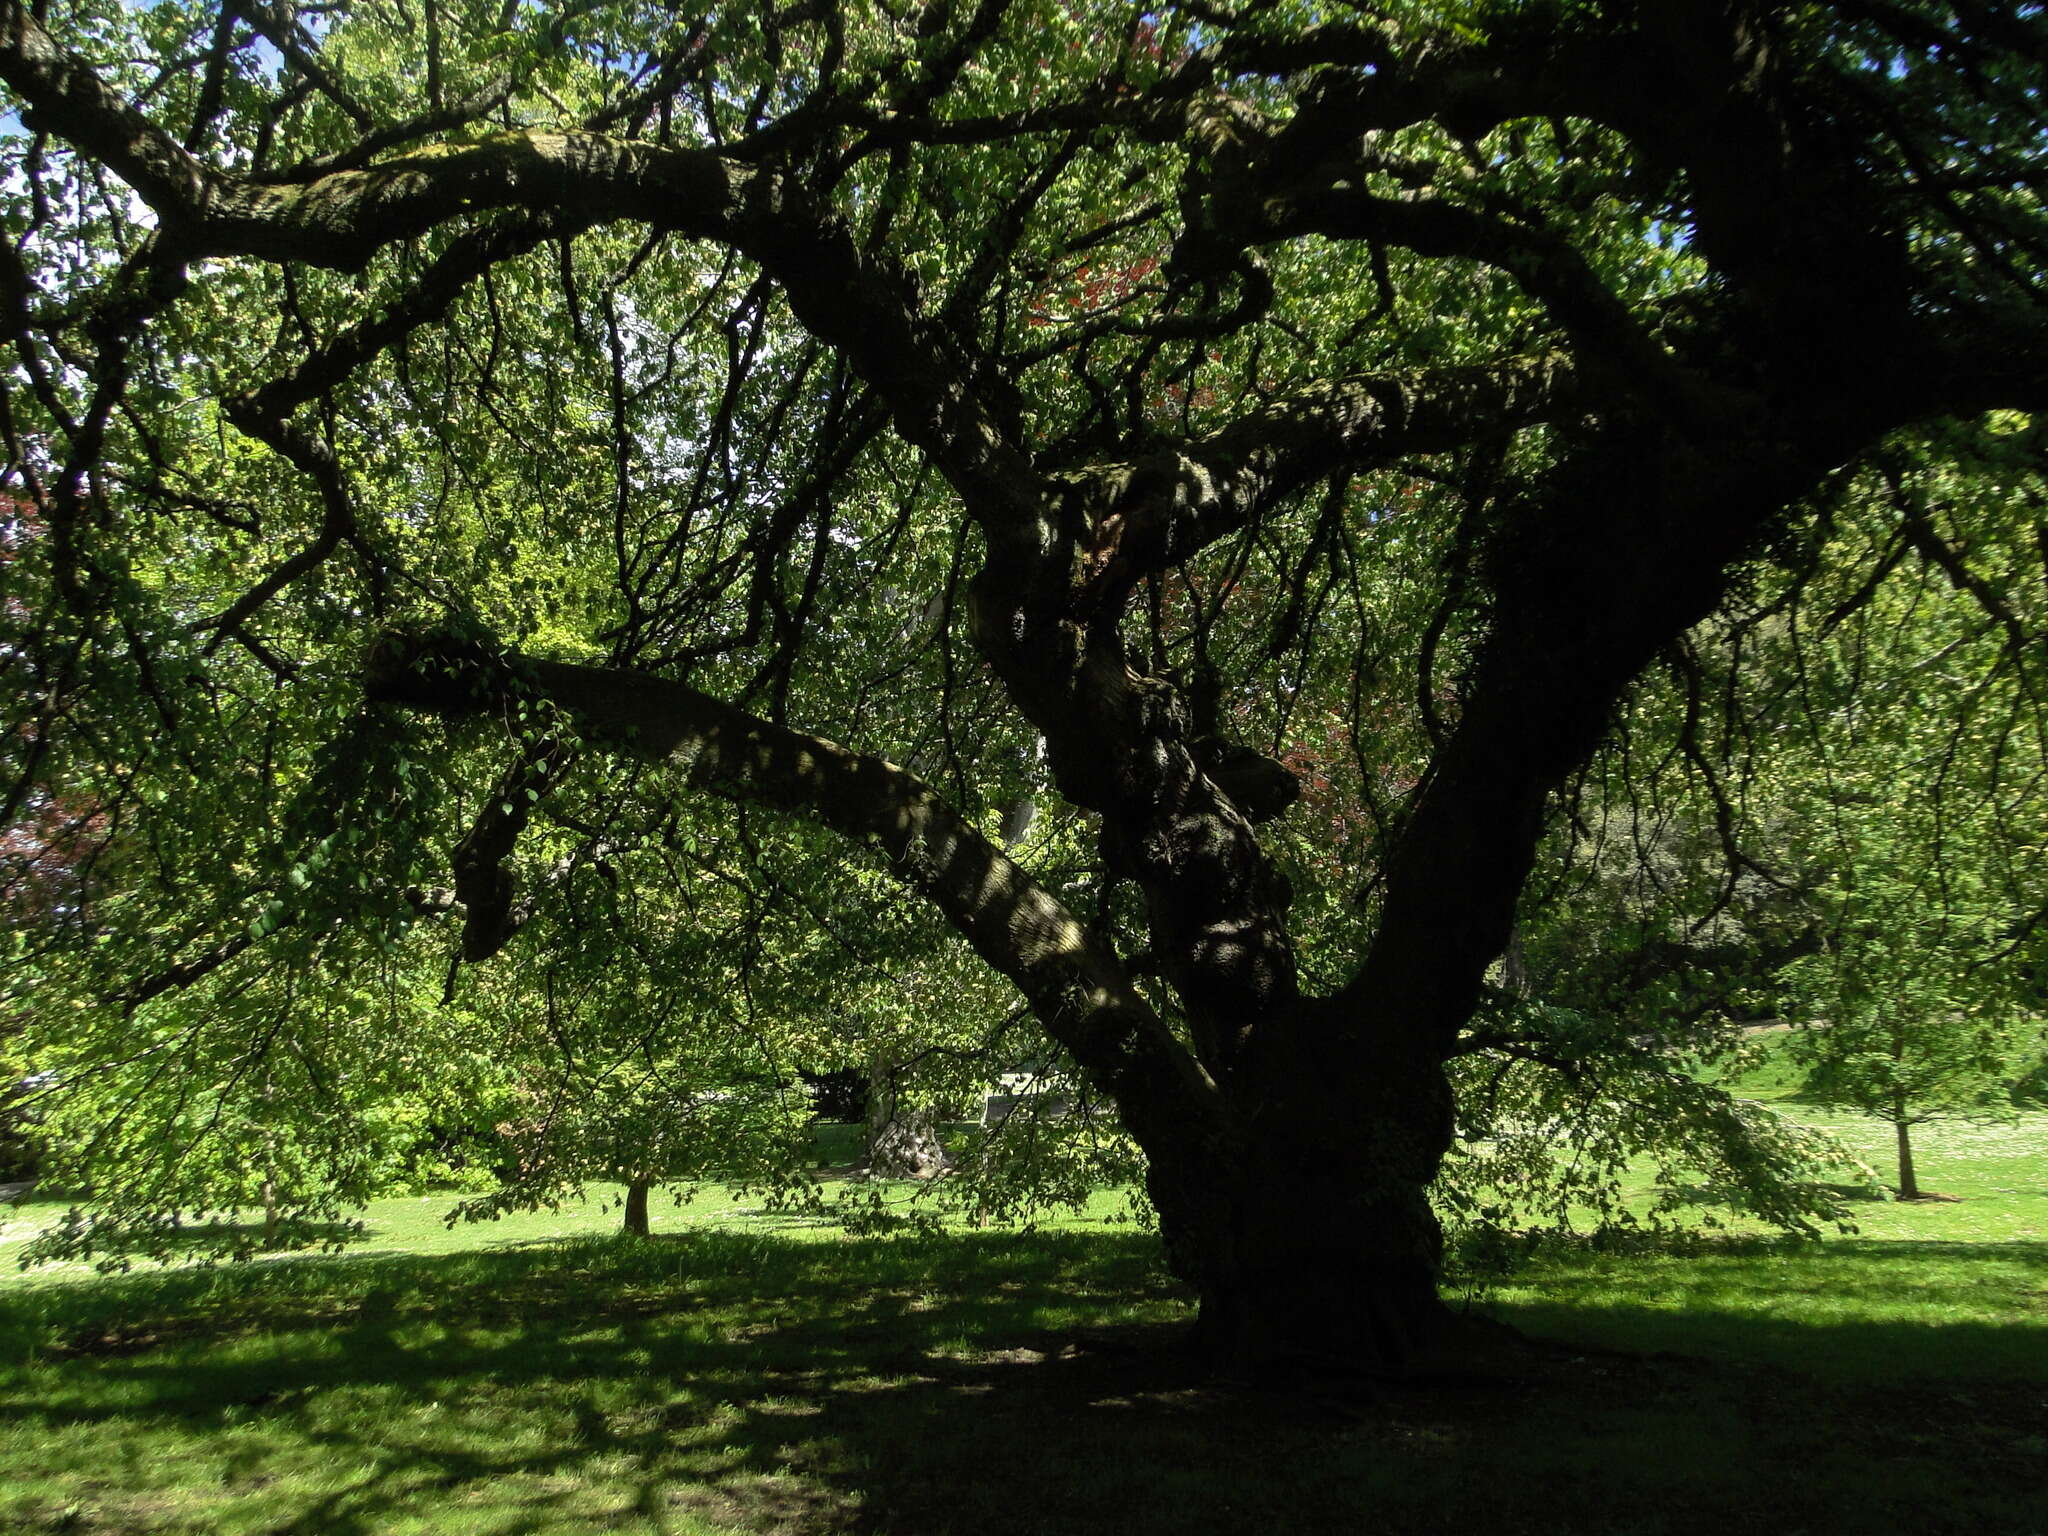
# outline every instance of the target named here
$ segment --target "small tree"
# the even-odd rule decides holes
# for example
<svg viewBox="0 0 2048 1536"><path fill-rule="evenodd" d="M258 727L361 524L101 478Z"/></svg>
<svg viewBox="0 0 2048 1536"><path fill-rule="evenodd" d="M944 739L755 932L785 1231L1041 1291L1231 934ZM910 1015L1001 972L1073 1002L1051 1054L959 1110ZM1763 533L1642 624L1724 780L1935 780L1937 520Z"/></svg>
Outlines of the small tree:
<svg viewBox="0 0 2048 1536"><path fill-rule="evenodd" d="M2008 1118L2041 1026L2036 976L2048 818L2041 794L2048 739L2027 699L2001 700L1998 679L2025 666L2033 645L2008 608L1951 602L1983 591L1949 554L1943 522L1974 521L1976 558L2016 572L2039 559L2031 509L1983 479L1891 469L1886 493L1847 515L1881 513L1900 576L1811 646L1795 697L1816 726L1805 749L1782 753L1763 794L1785 821L1779 851L1820 919L1821 945L1780 972L1778 1007L1803 1025L1793 1039L1812 1100L1880 1118L1896 1130L1899 1198L1920 1199L1911 1128L1941 1118ZM2022 417L1993 424L2013 451L2038 451L2037 432ZM1929 693L1960 700L1959 718L1940 719L1925 707Z"/></svg>
<svg viewBox="0 0 2048 1536"><path fill-rule="evenodd" d="M1855 905L1860 917L1829 953L1797 962L1786 975L1791 992L1814 1016L1794 1035L1796 1056L1807 1066L1806 1093L1815 1102L1872 1116L1893 1125L1896 1137L1898 1197L1904 1201L1933 1197L1918 1182L1911 1129L1938 1119L2011 1119L2016 1110L2015 1092L2039 1026L2020 1009L2004 979L1988 958L1990 934L1959 932L1954 918L1925 910L1920 894L1909 884L1862 896Z"/></svg>

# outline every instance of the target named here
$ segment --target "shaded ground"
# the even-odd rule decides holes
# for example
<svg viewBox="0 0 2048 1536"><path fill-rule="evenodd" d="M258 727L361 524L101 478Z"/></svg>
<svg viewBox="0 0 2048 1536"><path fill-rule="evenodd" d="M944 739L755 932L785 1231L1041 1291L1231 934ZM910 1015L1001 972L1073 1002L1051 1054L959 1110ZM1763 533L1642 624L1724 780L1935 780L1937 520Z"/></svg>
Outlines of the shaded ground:
<svg viewBox="0 0 2048 1536"><path fill-rule="evenodd" d="M1759 1245L1702 1260L1556 1254L1543 1300L1505 1300L1501 1311L1581 1342L1524 1356L1496 1378L1349 1400L1268 1393L1202 1381L1169 1346L1184 1308L1144 1236L1076 1233L828 1243L707 1231L652 1243L587 1242L516 1253L348 1259L10 1290L0 1331L1 1528L27 1531L882 1532L921 1536L1220 1531L1579 1533L2048 1532L2048 1312L2027 1286L2048 1287L2048 1251L2024 1245L1903 1258ZM1671 1346L1671 1275L1702 1262L1723 1266L1695 1290L1688 1357L1606 1354L1585 1341ZM1917 1288L1969 1288L1983 1305L1928 1324L1877 1304ZM1812 1305L1827 1284L1865 1303L1844 1313ZM1776 1307L1750 1302L1784 1280Z"/></svg>

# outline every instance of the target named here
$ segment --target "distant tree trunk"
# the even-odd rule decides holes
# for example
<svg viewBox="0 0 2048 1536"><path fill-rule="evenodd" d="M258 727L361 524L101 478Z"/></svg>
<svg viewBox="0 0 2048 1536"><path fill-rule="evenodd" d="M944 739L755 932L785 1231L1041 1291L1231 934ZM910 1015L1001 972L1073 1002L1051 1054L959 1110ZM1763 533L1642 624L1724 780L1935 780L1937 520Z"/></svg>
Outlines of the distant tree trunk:
<svg viewBox="0 0 2048 1536"><path fill-rule="evenodd" d="M897 1062L884 1053L871 1059L869 1071L868 1120L864 1163L870 1177L928 1179L946 1171L951 1162L939 1137L934 1114L929 1108L904 1106L896 1081Z"/></svg>
<svg viewBox="0 0 2048 1536"><path fill-rule="evenodd" d="M628 1236L645 1237L650 1234L648 1203L650 1181L644 1178L629 1180L625 1201L623 1220L623 1233Z"/></svg>
<svg viewBox="0 0 2048 1536"><path fill-rule="evenodd" d="M1914 1200L1920 1198L1921 1192L1917 1182L1910 1133L1910 1125L1903 1095L1895 1095L1893 1103L1893 1120L1896 1136L1898 1171L1898 1197L1903 1200Z"/></svg>
<svg viewBox="0 0 2048 1536"><path fill-rule="evenodd" d="M1037 805L1035 797L1027 793L1016 798L1004 812L1000 832L1002 843L1006 849L1013 850L1026 840L1036 819Z"/></svg>
<svg viewBox="0 0 2048 1536"><path fill-rule="evenodd" d="M264 1251L276 1251L281 1245L277 1185L274 1171L275 1135L266 1129L263 1145L264 1162L258 1198L263 1209L262 1247ZM266 1063L260 1097L265 1107L266 1124L271 1120L274 1089L269 1068Z"/></svg>

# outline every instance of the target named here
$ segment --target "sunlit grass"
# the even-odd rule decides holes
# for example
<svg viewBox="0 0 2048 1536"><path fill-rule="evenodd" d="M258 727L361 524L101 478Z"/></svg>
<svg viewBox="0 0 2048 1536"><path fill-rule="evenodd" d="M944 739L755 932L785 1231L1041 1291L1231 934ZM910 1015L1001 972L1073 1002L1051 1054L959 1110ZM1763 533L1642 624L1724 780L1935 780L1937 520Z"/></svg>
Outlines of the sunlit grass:
<svg viewBox="0 0 2048 1536"><path fill-rule="evenodd" d="M595 1183L557 1208L511 1213L484 1222L450 1220L463 1195L447 1191L374 1200L360 1210L363 1234L348 1247L354 1254L449 1254L507 1249L617 1233L621 1226L623 1186ZM710 1227L779 1233L800 1241L837 1240L842 1227L829 1213L837 1200L879 1188L886 1210L900 1217L940 1210L933 1190L905 1180L880 1185L827 1183L822 1190L823 1214L779 1203L762 1190L711 1182L654 1189L649 1196L650 1229L656 1235ZM19 1267L23 1251L37 1231L60 1220L73 1202L37 1199L0 1207L0 1293L27 1278L92 1278L97 1272L91 1263L71 1262L38 1266L25 1276ZM1044 1212L1032 1225L1051 1230L1127 1225L1131 1203L1123 1190L1100 1190L1078 1209L1057 1208ZM251 1232L259 1218L252 1210L242 1214ZM829 1140L829 1150L843 1151L844 1135ZM965 1230L967 1222L953 1216L951 1225ZM282 1262L302 1262L304 1255L287 1255ZM827 1127L834 1132L858 1128Z"/></svg>
<svg viewBox="0 0 2048 1536"><path fill-rule="evenodd" d="M1486 1293L1488 1309L1532 1333L1620 1349L1664 1350L1722 1361L1781 1365L1835 1378L1880 1381L1982 1378L2048 1382L2048 1243L1953 1243L1936 1241L1845 1239L1811 1242L1736 1239L1681 1253L1603 1252L1584 1246L1556 1244L1523 1271Z"/></svg>
<svg viewBox="0 0 2048 1536"><path fill-rule="evenodd" d="M1688 1249L1549 1242L1523 1272L1479 1290L1479 1306L1570 1351L1511 1366L1499 1382L1425 1387L1346 1405L1215 1387L1162 1347L1192 1310L1148 1235L1114 1223L1124 1204L1113 1191L1054 1228L861 1238L718 1185L655 1201L652 1240L618 1238L614 1191L562 1209L449 1228L447 1196L374 1202L360 1252L100 1277L79 1269L0 1278L0 1530L11 1532L896 1533L900 1536L1312 1531L1613 1533L2048 1532L2048 1246L2029 1234L2048 1200L2048 1115L2012 1127L1932 1126L1922 1159L1929 1185L1966 1197L1956 1205L1859 1204L1861 1234L1802 1244L1739 1236ZM15 1210L3 1264L49 1206ZM1848 1137L1888 1133L1845 1120Z"/></svg>
<svg viewBox="0 0 2048 1536"><path fill-rule="evenodd" d="M1859 1238L1955 1242L2048 1241L2048 1111L2028 1110L2008 1119L1941 1119L1913 1128L1918 1181L1923 1189L1954 1197L1954 1203L1899 1204L1888 1200L1858 1200L1853 1209ZM1752 1042L1753 1064L1729 1082L1730 1089L1802 1124L1825 1131L1872 1171L1882 1186L1896 1181L1896 1133L1888 1123L1863 1114L1825 1108L1806 1101L1802 1092L1804 1069L1791 1057L1789 1037L1778 1033Z"/></svg>
<svg viewBox="0 0 2048 1536"><path fill-rule="evenodd" d="M0 1529L30 1532L904 1532L1460 1531L1666 1533L1736 1530L2024 1532L2040 1508L2042 1327L2024 1311L2038 1265L1956 1250L1930 1266L1903 1244L1743 1250L1688 1259L1553 1252L1505 1311L1593 1346L1672 1347L1713 1362L1544 1358L1495 1382L1419 1389L1336 1409L1312 1399L1217 1389L1156 1348L1188 1310L1147 1237L1097 1230L862 1239L707 1229L646 1241L591 1237L532 1247L143 1273L12 1291L0 1340ZM2004 1357L1975 1348L1978 1330L2004 1341ZM1912 1316L1916 1284L1931 1318Z"/></svg>

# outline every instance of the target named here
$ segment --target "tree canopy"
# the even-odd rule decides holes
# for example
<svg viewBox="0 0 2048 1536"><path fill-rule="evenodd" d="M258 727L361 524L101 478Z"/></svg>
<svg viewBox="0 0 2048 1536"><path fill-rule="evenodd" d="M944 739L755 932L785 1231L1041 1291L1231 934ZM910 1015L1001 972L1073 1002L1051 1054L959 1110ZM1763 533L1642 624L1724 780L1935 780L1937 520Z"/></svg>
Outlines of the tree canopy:
<svg viewBox="0 0 2048 1536"><path fill-rule="evenodd" d="M1915 689L1853 772L1881 776L1951 744L1938 786L1976 838L1985 950L2015 964L2038 945L2043 396L2048 390L2042 7L2010 0L1421 0L1344 6L813 0L700 12L634 4L0 2L5 312L5 808L17 975L61 976L79 1018L37 1022L52 1062L151 1082L201 1056L212 1086L174 1107L192 1136L281 1073L331 1111L490 1044L448 1023L479 968L596 977L629 1014L671 976L710 998L752 997L766 892L826 950L979 958L994 1020L1026 1013L1140 1147L1168 1251L1225 1358L1390 1364L1435 1329L1439 1225L1425 1194L1453 1141L1452 1076L1628 1063L1661 1094L1690 1094L1642 1039L1696 1017L1732 924L1793 954L1816 943L1790 819L1837 766L1871 688ZM1963 673L1944 699L1910 678L1928 656ZM415 1022L394 1036L347 1026L378 1011Z"/></svg>

